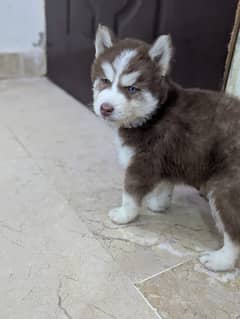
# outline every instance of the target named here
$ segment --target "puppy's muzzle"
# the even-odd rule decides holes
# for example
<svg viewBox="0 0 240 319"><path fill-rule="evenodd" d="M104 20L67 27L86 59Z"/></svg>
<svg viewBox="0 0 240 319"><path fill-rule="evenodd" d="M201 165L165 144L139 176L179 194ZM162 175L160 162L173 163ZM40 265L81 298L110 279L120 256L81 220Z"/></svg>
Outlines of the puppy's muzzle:
<svg viewBox="0 0 240 319"><path fill-rule="evenodd" d="M103 103L100 108L101 115L104 117L108 117L113 113L114 109L112 105L108 103Z"/></svg>

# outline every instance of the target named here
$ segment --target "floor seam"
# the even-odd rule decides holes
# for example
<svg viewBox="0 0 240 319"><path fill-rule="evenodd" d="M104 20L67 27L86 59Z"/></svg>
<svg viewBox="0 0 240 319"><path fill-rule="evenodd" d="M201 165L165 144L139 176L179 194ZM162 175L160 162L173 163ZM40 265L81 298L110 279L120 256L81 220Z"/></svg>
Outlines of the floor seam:
<svg viewBox="0 0 240 319"><path fill-rule="evenodd" d="M162 317L159 313L156 308L154 308L152 304L149 301L138 288L134 283L134 287L138 293L144 301L148 306L154 313L157 317L159 319L166 319Z"/></svg>
<svg viewBox="0 0 240 319"><path fill-rule="evenodd" d="M28 157L32 159L33 158L31 153L26 146L22 141L16 134L9 126L5 125L6 128L9 132L17 144L21 147Z"/></svg>
<svg viewBox="0 0 240 319"><path fill-rule="evenodd" d="M142 284L147 281L152 279L162 274L172 270L192 261L196 258L192 257L188 259L179 263L169 267L169 268L164 269L159 272L152 275L143 279L144 280L141 280L134 284L137 285Z"/></svg>

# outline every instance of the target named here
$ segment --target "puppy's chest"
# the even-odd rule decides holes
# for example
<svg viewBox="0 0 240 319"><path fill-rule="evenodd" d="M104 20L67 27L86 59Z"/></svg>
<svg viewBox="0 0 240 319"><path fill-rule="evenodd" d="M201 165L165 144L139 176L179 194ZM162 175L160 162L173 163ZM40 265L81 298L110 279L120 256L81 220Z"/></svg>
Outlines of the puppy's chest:
<svg viewBox="0 0 240 319"><path fill-rule="evenodd" d="M129 165L134 155L135 155L135 151L133 147L128 146L124 144L124 142L121 137L117 134L116 135L115 139L116 149L117 147L118 160L121 166L126 169Z"/></svg>

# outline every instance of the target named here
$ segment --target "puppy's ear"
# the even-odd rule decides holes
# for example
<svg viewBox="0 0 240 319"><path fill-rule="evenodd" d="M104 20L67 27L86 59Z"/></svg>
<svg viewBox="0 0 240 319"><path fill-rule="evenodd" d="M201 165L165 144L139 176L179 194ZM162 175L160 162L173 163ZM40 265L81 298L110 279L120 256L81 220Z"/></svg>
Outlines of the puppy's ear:
<svg viewBox="0 0 240 319"><path fill-rule="evenodd" d="M96 58L108 48L109 48L114 45L113 44L115 39L115 37L113 33L108 27L101 25L99 25L96 33L95 44L95 56Z"/></svg>
<svg viewBox="0 0 240 319"><path fill-rule="evenodd" d="M173 51L171 37L168 35L163 35L158 37L158 38L155 42L151 47L149 51L149 54L152 60L157 62L160 67L162 77L168 74L169 73L171 58L172 60Z"/></svg>

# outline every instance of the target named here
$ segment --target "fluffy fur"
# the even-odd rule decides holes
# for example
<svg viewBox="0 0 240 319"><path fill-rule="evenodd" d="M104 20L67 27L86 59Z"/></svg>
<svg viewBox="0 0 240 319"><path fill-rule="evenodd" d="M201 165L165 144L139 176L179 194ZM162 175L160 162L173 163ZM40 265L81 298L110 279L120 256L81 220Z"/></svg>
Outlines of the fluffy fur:
<svg viewBox="0 0 240 319"><path fill-rule="evenodd" d="M169 207L173 184L184 183L203 190L208 196L211 209L219 230L223 234L224 240L223 248L218 251L206 254L199 259L207 268L217 271L233 269L240 251L240 103L238 99L220 93L196 89L184 89L170 80L169 73L172 51L170 38L166 36L160 36L152 46L140 41L131 39L117 40L107 28L99 27L96 38L96 57L92 69L92 76L94 96L94 109L96 114L108 121L115 124L118 130L118 147L121 161L126 170L122 206L110 212L110 217L115 223L122 224L130 222L137 217L141 205L145 203L153 210L159 210ZM103 113L102 108L106 104L111 106L111 111Z"/></svg>

